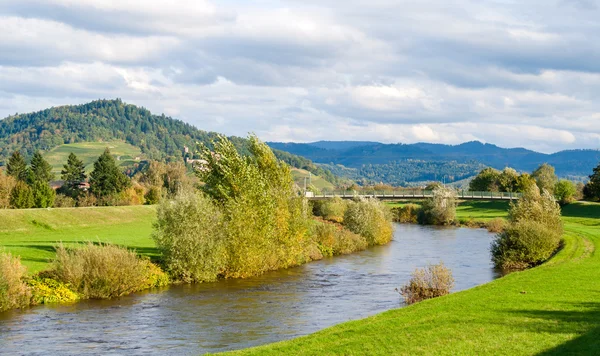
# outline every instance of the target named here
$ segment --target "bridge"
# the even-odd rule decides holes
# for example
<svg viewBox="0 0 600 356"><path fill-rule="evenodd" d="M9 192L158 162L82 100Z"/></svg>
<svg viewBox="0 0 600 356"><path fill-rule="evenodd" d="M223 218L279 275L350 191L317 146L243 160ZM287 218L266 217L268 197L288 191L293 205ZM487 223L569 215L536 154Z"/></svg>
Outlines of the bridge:
<svg viewBox="0 0 600 356"><path fill-rule="evenodd" d="M306 197L310 200L322 200L337 197L344 199L353 199L358 197L369 198L376 198L382 200L422 199L427 199L433 197L433 191L429 190L415 190L413 191L364 191L360 192L354 191L335 191L316 194L310 192L306 192ZM501 200L510 201L519 199L522 195L521 193L507 192L476 192L463 190L457 192L457 199L466 200Z"/></svg>

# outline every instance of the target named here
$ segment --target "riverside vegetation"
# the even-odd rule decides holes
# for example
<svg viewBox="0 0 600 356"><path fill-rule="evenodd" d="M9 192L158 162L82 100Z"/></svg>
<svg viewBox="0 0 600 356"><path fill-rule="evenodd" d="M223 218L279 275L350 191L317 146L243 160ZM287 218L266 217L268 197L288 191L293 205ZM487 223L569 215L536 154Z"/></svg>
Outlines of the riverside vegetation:
<svg viewBox="0 0 600 356"><path fill-rule="evenodd" d="M353 252L370 246L390 242L392 235L391 217L386 206L375 200L364 200L347 203L341 223L314 218L309 202L295 191L289 166L276 158L268 147L252 135L250 141L250 155L241 155L229 139L220 136L211 150L202 147L202 157L208 163L196 172L203 183L199 192L182 189L170 199L163 199L157 210L157 218L152 236L156 247L145 253L154 258L153 262L124 247L97 243L79 244L73 241L56 247L56 256L48 267L33 275L27 274L19 259L8 252L0 256L0 310L50 302L70 302L87 298L110 298L149 288L163 286L173 281L190 282L213 281L222 278L244 278L271 270L290 267L328 256ZM76 208L56 211L14 210L14 213L28 216L59 213L60 216L81 211ZM46 230L50 239L68 236L55 232L52 224L35 219L31 224L36 229ZM27 244L12 246L4 240L2 244L13 250L27 250ZM90 218L103 210L89 210L84 213ZM97 234L111 230L99 224ZM47 247L54 250L50 242Z"/></svg>

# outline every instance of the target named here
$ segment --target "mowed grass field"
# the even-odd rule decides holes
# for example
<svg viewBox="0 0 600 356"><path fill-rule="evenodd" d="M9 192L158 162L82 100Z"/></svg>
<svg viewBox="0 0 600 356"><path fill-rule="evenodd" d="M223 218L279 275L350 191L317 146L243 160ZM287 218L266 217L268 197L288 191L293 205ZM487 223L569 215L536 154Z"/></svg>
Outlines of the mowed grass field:
<svg viewBox="0 0 600 356"><path fill-rule="evenodd" d="M508 211L510 203L507 201L477 201L470 200L466 201L460 201L457 208L457 213L456 215L457 219L464 219L478 221L487 221L499 217L506 218L508 215ZM396 207L403 206L410 203L420 205L423 200L415 200L411 201L408 200L404 201L387 203L391 207Z"/></svg>
<svg viewBox="0 0 600 356"><path fill-rule="evenodd" d="M321 190L325 189L330 190L334 190L334 185L326 180L319 176L314 175L310 175L310 172L302 169L292 168L292 176L295 182L299 187L303 188L305 179L306 177L307 186L309 183L309 174L310 176L310 181L317 189Z"/></svg>
<svg viewBox="0 0 600 356"><path fill-rule="evenodd" d="M404 308L390 311L365 319L341 324L305 337L255 348L233 352L240 355L417 355L421 354L442 355L566 355L591 355L600 353L600 256L596 251L600 244L600 204L576 203L563 208L563 218L565 223L564 248L546 264L526 271L514 273L479 287L440 298L426 301ZM463 205L459 215L486 218L493 217L497 202L486 204L482 202L475 204L483 211ZM506 214L499 209L498 216Z"/></svg>
<svg viewBox="0 0 600 356"><path fill-rule="evenodd" d="M55 247L58 243L71 244L90 241L95 242L108 242L124 246L137 251L141 255L145 255L154 258L157 254L154 243L151 238L152 224L155 218L156 210L155 206L128 206L124 207L108 207L8 210L0 209L0 248L15 255L21 256L22 263L27 267L30 274L46 268L55 255Z"/></svg>
<svg viewBox="0 0 600 356"><path fill-rule="evenodd" d="M141 156L141 151L140 149L122 141L112 141L110 142L87 142L71 144L64 144L53 149L44 154L44 158L49 162L52 167L55 174L59 175L71 152L84 162L87 174L93 170L93 164L108 146L112 155L121 158L117 163L123 166L128 166L134 163L136 157Z"/></svg>

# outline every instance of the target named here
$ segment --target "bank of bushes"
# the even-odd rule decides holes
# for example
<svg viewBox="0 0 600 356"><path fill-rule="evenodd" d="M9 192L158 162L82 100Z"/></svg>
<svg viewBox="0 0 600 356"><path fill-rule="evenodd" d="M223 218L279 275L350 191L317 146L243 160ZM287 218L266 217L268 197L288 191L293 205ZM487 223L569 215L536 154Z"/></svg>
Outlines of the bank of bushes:
<svg viewBox="0 0 600 356"><path fill-rule="evenodd" d="M105 299L122 296L134 292L156 287L169 285L169 279L166 273L148 260L139 258L135 253L124 248L110 245L96 245L89 243L84 245L71 248L67 248L61 245L57 246L57 255L50 269L33 276L27 276L25 267L21 264L20 259L9 254L0 253L0 311L15 308L21 308L31 305L54 303L68 303L83 299Z"/></svg>
<svg viewBox="0 0 600 356"><path fill-rule="evenodd" d="M560 207L552 194L545 190L542 193L536 185L525 192L523 197L516 203L511 205L508 224L504 231L499 234L493 243L491 248L493 260L497 267L507 270L517 270L535 266L544 262L552 256L560 246L561 237L563 232Z"/></svg>

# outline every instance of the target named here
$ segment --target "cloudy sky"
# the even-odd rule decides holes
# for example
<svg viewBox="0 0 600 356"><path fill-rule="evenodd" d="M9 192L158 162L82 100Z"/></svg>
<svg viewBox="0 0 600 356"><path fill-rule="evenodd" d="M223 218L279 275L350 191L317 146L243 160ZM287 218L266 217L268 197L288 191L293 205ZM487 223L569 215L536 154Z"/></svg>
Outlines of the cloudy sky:
<svg viewBox="0 0 600 356"><path fill-rule="evenodd" d="M197 0L0 0L0 117L61 105L82 103L99 98L115 98L184 120L202 129L237 135L255 132L265 140L304 142L318 140L374 140L384 142L424 142L459 143L476 139L506 147L525 147L546 152L569 148L600 148L600 0L467 1L423 0L408 1L374 0L203 1Z"/></svg>

